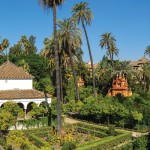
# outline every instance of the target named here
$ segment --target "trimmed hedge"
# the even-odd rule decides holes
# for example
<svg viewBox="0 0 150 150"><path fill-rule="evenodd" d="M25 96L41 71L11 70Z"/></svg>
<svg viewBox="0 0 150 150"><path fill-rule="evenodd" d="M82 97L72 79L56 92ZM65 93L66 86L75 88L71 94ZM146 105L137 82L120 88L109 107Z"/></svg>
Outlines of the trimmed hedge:
<svg viewBox="0 0 150 150"><path fill-rule="evenodd" d="M100 125L91 124L83 122L80 122L75 125L77 125L77 129L82 132L87 133L91 133L93 135L100 137L105 137L102 139L100 139L88 142L84 144L78 144L77 146L77 150L100 150L98 149L102 150L111 149L115 146L117 146L117 145L126 141L132 140L131 139L132 135L131 132L118 129L115 130L115 131L117 134L117 136L109 136L109 138L107 132L108 134L109 129L108 127L98 126Z"/></svg>
<svg viewBox="0 0 150 150"><path fill-rule="evenodd" d="M80 122L75 125L78 127L84 127L90 129L99 131L107 133L108 131L108 127L103 127L98 125L86 123L84 122Z"/></svg>
<svg viewBox="0 0 150 150"><path fill-rule="evenodd" d="M51 128L49 127L41 127L43 128L32 129L24 130L25 133L31 142L35 145L40 148L40 147L45 146L49 146L49 143L45 141L45 140L40 137L42 137L50 132L51 132Z"/></svg>
<svg viewBox="0 0 150 150"><path fill-rule="evenodd" d="M40 138L33 134L29 134L28 137L31 142L35 145L40 148L40 147L45 146L49 146L49 143L44 140L41 138Z"/></svg>
<svg viewBox="0 0 150 150"><path fill-rule="evenodd" d="M130 142L120 147L113 149L116 150L133 150L133 143Z"/></svg>
<svg viewBox="0 0 150 150"><path fill-rule="evenodd" d="M116 136L110 136L99 140L91 141L93 142L88 142L84 144L80 145L77 146L77 150L94 150L92 149L97 150L107 150L111 149L115 146L117 146L117 145L126 141L132 140L131 139L131 133L129 132L127 133L126 133Z"/></svg>
<svg viewBox="0 0 150 150"><path fill-rule="evenodd" d="M106 133L95 130L90 129L82 127L78 127L77 130L79 132L89 134L89 133L94 136L102 138L102 137L106 137L109 135L107 134Z"/></svg>
<svg viewBox="0 0 150 150"><path fill-rule="evenodd" d="M118 129L115 130L115 131L117 134L117 136L110 136L106 133L108 133L108 127L105 127L97 125L90 124L88 123L80 122L75 125L78 132L84 133L88 134L89 133L94 136L100 137L101 139L94 140L87 142L83 144L78 144L76 149L79 150L100 150L112 149L116 146L127 141L130 141L132 136L131 133L131 132ZM30 141L31 141L38 147L49 146L50 144L41 137L43 137L52 131L50 127L45 127L43 128L38 129L34 129L26 130L25 132L27 135Z"/></svg>
<svg viewBox="0 0 150 150"><path fill-rule="evenodd" d="M109 132L109 127L97 125L84 122L80 122L75 125L78 127L82 127L92 130L99 131L97 132L106 133L104 134L110 135ZM119 129L115 129L115 135L123 134L122 133L121 131L123 131Z"/></svg>

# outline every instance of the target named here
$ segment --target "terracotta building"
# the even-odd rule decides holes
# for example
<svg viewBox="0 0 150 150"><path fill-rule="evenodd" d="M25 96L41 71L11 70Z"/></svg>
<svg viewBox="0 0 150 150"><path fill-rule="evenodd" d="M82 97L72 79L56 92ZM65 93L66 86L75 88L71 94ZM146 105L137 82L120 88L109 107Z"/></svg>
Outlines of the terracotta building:
<svg viewBox="0 0 150 150"><path fill-rule="evenodd" d="M124 74L120 73L116 75L112 82L112 88L110 89L109 90L107 95L110 96L117 96L115 95L120 94L126 97L129 96L133 95L132 94L132 93L131 89L128 87L128 83L127 79Z"/></svg>

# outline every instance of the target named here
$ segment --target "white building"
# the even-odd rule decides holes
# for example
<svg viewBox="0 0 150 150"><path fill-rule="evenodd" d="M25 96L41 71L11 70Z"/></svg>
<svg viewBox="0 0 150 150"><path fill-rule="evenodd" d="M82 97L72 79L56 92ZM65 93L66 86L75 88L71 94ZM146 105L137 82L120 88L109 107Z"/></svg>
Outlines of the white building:
<svg viewBox="0 0 150 150"><path fill-rule="evenodd" d="M33 102L37 104L39 106L41 103L47 101L45 102L51 103L51 100L50 95L45 96L45 94L44 93L37 90L33 89L33 79L34 77L28 73L24 71L20 68L15 65L9 61L8 61L1 66L0 67L0 107L6 102L10 100L14 101L14 102L18 103L18 105L24 109L25 113L25 118L27 113L31 108L31 105Z"/></svg>

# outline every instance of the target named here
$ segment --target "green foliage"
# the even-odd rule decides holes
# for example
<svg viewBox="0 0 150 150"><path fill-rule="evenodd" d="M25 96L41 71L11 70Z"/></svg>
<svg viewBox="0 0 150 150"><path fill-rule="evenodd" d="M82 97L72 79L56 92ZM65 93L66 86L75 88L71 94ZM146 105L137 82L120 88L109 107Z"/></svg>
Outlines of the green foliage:
<svg viewBox="0 0 150 150"><path fill-rule="evenodd" d="M132 111L132 113L134 120L136 120L140 122L142 120L143 116L142 114L137 112L138 111Z"/></svg>
<svg viewBox="0 0 150 150"><path fill-rule="evenodd" d="M70 100L68 103L64 104L63 105L64 113L73 112L77 112L82 108L83 104L81 101L75 102L74 100Z"/></svg>
<svg viewBox="0 0 150 150"><path fill-rule="evenodd" d="M18 117L23 118L24 117L24 113L22 109L23 108L20 108L18 104L12 101L6 101L8 102L4 103L4 107L1 109L3 109L9 112L15 117L17 118Z"/></svg>
<svg viewBox="0 0 150 150"><path fill-rule="evenodd" d="M79 132L93 135L94 136L102 138L102 137L106 137L109 135L101 131L96 131L94 128L94 130L82 127L78 127L77 130Z"/></svg>
<svg viewBox="0 0 150 150"><path fill-rule="evenodd" d="M74 80L75 79L71 78L68 80L68 84L66 90L66 94L65 101L75 100L76 93L75 92L75 85Z"/></svg>
<svg viewBox="0 0 150 150"><path fill-rule="evenodd" d="M7 112L7 111L2 109L1 107L0 110L0 130L9 130L7 129L13 125L15 125L16 121L17 121L15 117L9 112Z"/></svg>
<svg viewBox="0 0 150 150"><path fill-rule="evenodd" d="M18 130L11 130L13 131L9 131L7 138L8 139L6 139L8 144L12 146L13 150L14 149L20 148L25 149L25 146L26 148L28 144L29 146L29 141L27 137L26 138L23 132L24 131Z"/></svg>
<svg viewBox="0 0 150 150"><path fill-rule="evenodd" d="M92 87L88 86L89 87L81 87L79 88L80 96L80 100L83 101L85 101L83 100L93 94L93 90Z"/></svg>
<svg viewBox="0 0 150 150"><path fill-rule="evenodd" d="M84 144L81 145L80 143L77 147L77 150L92 150L90 149L99 150L103 150L110 149L110 147L112 147L117 146L117 145L126 141L132 140L131 139L131 133L129 132L121 132L123 133L117 136L111 136L103 138L104 139L99 139L94 141L88 142Z"/></svg>
<svg viewBox="0 0 150 150"><path fill-rule="evenodd" d="M48 78L45 78L41 79L39 83L39 87L41 91L44 91L44 93L49 93L47 94L53 95L54 93L54 87L50 78L46 77Z"/></svg>
<svg viewBox="0 0 150 150"><path fill-rule="evenodd" d="M131 142L128 143L118 148L115 148L115 150L133 150L133 143Z"/></svg>
<svg viewBox="0 0 150 150"><path fill-rule="evenodd" d="M17 103L11 101L7 101L9 102L4 103L4 107L0 108L0 130L8 130L9 127L16 124L17 120L17 117L24 117L24 113L22 109L19 107Z"/></svg>
<svg viewBox="0 0 150 150"><path fill-rule="evenodd" d="M7 144L6 140L5 139L0 137L0 144L3 148L7 150L9 147Z"/></svg>
<svg viewBox="0 0 150 150"><path fill-rule="evenodd" d="M35 38L32 34L28 39L25 35L23 35L18 42L18 43L11 47L10 48L9 54L16 56L18 56L22 54L27 55L35 54L37 50L37 49L35 45L36 37Z"/></svg>
<svg viewBox="0 0 150 150"><path fill-rule="evenodd" d="M47 146L45 147L49 146L49 143L44 140L41 138L33 134L28 134L28 137L30 141L32 141L33 144L40 148L40 147Z"/></svg>
<svg viewBox="0 0 150 150"><path fill-rule="evenodd" d="M147 150L147 147L148 141L147 137L143 136L138 138L134 141L133 145L134 149L135 150Z"/></svg>
<svg viewBox="0 0 150 150"><path fill-rule="evenodd" d="M41 117L43 118L33 119L24 120L22 121L18 121L18 124L23 124L23 126L25 126L28 130L29 127L33 127L46 126L48 125L48 118L46 117Z"/></svg>
<svg viewBox="0 0 150 150"><path fill-rule="evenodd" d="M68 142L63 143L62 150L75 150L76 148L76 144L73 142L70 141Z"/></svg>
<svg viewBox="0 0 150 150"><path fill-rule="evenodd" d="M37 54L26 55L22 54L18 56L10 55L10 61L17 65L18 67L20 63L20 61L24 59L27 64L28 64L30 69L29 72L31 74L35 77L34 80L39 81L41 81L39 80L45 78L49 76L48 69L48 64L47 60L43 57Z"/></svg>
<svg viewBox="0 0 150 150"><path fill-rule="evenodd" d="M115 135L116 134L115 131L115 125L108 125L108 134L111 135Z"/></svg>
<svg viewBox="0 0 150 150"><path fill-rule="evenodd" d="M40 105L39 107L37 104L33 103L32 105L32 109L29 113L29 115L33 118L38 119L41 115L45 116L43 115L47 113L47 109Z"/></svg>

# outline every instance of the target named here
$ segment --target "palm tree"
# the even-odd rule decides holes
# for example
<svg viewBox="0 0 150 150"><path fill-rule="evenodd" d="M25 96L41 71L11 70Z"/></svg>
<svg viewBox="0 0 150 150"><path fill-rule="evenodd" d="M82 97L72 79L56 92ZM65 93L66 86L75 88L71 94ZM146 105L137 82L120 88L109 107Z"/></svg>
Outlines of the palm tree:
<svg viewBox="0 0 150 150"><path fill-rule="evenodd" d="M93 15L90 8L88 8L88 3L84 2L81 2L73 6L72 10L73 16L79 25L80 21L82 23L82 27L83 27L86 38L88 49L90 58L92 71L93 87L94 96L96 96L95 85L95 79L94 72L93 61L92 54L89 41L88 36L86 29L85 24L90 26L91 25L91 21L93 17Z"/></svg>
<svg viewBox="0 0 150 150"><path fill-rule="evenodd" d="M62 4L64 0L38 0L40 4L41 4L43 8L47 10L48 9L52 9L53 11L53 26L54 30L53 28L54 32L54 47L55 55L56 71L56 79L57 95L57 130L60 134L62 126L61 115L61 103L60 88L60 80L59 76L60 78L59 71L59 60L57 48L57 35L56 20L56 7L61 5Z"/></svg>
<svg viewBox="0 0 150 150"><path fill-rule="evenodd" d="M147 46L144 54L149 56L150 58L150 46Z"/></svg>
<svg viewBox="0 0 150 150"><path fill-rule="evenodd" d="M147 91L149 90L150 80L150 64L149 63L145 63L144 65L143 63L142 70L141 68L140 72L142 76L142 78L141 78L143 82L143 87L144 91L148 90ZM146 90L146 88L147 88L147 89Z"/></svg>
<svg viewBox="0 0 150 150"><path fill-rule="evenodd" d="M3 39L1 43L0 44L0 52L2 52L9 47L9 43L10 44L8 40L7 39Z"/></svg>
<svg viewBox="0 0 150 150"><path fill-rule="evenodd" d="M32 34L29 38L29 40L24 34L22 37L21 35L21 40L17 43L21 44L22 48L21 46L23 52L25 52L23 53L27 55L31 54L35 54L37 50L36 46L33 44L35 44L36 36L35 38Z"/></svg>
<svg viewBox="0 0 150 150"><path fill-rule="evenodd" d="M111 61L113 58L112 54L113 54L111 49L113 48L111 47L115 47L116 50L116 48L115 44L116 40L112 35L111 33L105 33L101 35L101 38L103 39L101 39L99 44L101 48L103 48L107 49L106 53L109 57Z"/></svg>
<svg viewBox="0 0 150 150"><path fill-rule="evenodd" d="M113 62L114 55L117 56L118 56L119 52L119 50L116 46L115 44L111 44L110 47L111 59Z"/></svg>
<svg viewBox="0 0 150 150"><path fill-rule="evenodd" d="M62 40L62 46L64 50L68 50L65 52L69 55L71 67L73 72L74 81L76 86L77 100L79 100L79 92L77 83L76 74L73 62L72 51L81 46L81 32L80 30L76 25L74 21L75 20L69 19L64 19L63 21L59 20L58 23L59 30L58 31L60 36Z"/></svg>
<svg viewBox="0 0 150 150"><path fill-rule="evenodd" d="M22 54L22 45L19 43L15 44L14 46L10 47L9 51L9 55L11 55L18 56Z"/></svg>

